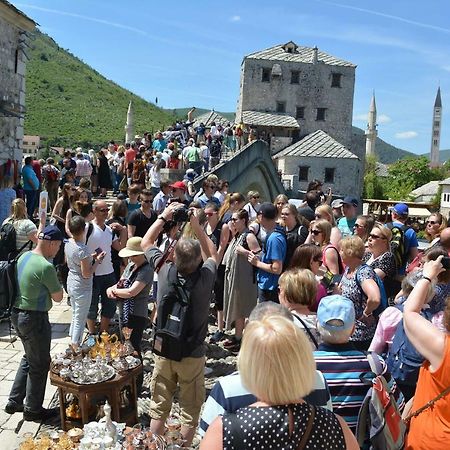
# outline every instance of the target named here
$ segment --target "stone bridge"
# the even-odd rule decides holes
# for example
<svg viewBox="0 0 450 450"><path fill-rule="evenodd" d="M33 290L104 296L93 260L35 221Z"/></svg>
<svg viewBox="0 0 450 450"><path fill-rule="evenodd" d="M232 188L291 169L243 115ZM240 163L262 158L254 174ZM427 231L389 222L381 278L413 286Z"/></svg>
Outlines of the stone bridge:
<svg viewBox="0 0 450 450"><path fill-rule="evenodd" d="M272 161L268 145L262 139L248 144L217 165L209 172L195 179L195 184L198 190L200 188L205 177L210 173L214 173L220 179L228 180L230 184L229 192L240 192L245 195L250 190L257 190L261 196L261 201L272 201L279 193L285 193L285 190L280 180L275 166Z"/></svg>

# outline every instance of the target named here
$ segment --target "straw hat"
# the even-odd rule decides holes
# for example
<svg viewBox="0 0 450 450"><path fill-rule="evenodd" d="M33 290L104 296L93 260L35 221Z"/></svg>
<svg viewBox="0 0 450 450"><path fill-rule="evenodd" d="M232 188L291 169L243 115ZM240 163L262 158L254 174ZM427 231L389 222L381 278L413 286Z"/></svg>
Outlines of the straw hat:
<svg viewBox="0 0 450 450"><path fill-rule="evenodd" d="M127 240L126 247L119 251L119 257L127 257L141 255L145 254L141 247L142 238L140 237L132 237Z"/></svg>

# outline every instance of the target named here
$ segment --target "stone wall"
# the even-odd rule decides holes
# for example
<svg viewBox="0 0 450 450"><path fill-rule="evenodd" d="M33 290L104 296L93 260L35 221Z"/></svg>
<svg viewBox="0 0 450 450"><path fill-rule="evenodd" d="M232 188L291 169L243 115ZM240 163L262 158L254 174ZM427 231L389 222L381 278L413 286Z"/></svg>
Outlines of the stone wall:
<svg viewBox="0 0 450 450"><path fill-rule="evenodd" d="M357 159L307 157L287 157L278 159L278 169L282 171L284 177L287 178L291 175L296 175L293 179L292 191L294 196L299 190L306 191L308 186L308 182L314 179L325 180L325 168L334 168L334 183L324 182L324 191L331 187L334 195L341 197L348 195L354 195L360 198L362 194L361 174L361 162ZM299 181L298 177L299 173L299 166L309 166L308 181Z"/></svg>
<svg viewBox="0 0 450 450"><path fill-rule="evenodd" d="M20 29L12 25L7 21L0 17L0 105L2 109L12 110L19 115L25 109L25 68L26 58L22 50L19 49L19 40L23 40L27 37L22 33ZM0 110L0 165L9 159L15 159L21 161L22 157L22 147L24 119L10 115L6 115L5 112Z"/></svg>
<svg viewBox="0 0 450 450"><path fill-rule="evenodd" d="M284 102L286 106L286 114L296 117L296 107L305 107L304 119L298 119L300 126L300 137L321 129L348 148L351 148L352 130L353 99L355 78L355 67L327 65L321 62L315 63L306 63L252 59L244 59L241 68L240 97L238 102L237 117L245 110L254 110L266 112L277 112L277 102ZM275 63L281 67L282 76L272 77L270 82L261 82L263 68L272 68ZM341 73L341 87L331 87L332 73ZM291 84L290 79L292 70L300 71L300 77L299 84ZM316 121L317 108L327 108L324 121Z"/></svg>

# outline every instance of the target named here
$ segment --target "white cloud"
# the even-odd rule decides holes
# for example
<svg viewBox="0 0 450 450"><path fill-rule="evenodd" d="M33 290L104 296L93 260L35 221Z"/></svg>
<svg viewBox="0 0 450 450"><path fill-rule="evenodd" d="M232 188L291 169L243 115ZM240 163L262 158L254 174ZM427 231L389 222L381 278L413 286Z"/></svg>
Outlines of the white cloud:
<svg viewBox="0 0 450 450"><path fill-rule="evenodd" d="M237 15L232 16L230 19L232 22L237 22L241 21L241 16Z"/></svg>
<svg viewBox="0 0 450 450"><path fill-rule="evenodd" d="M399 139L412 139L417 137L418 135L418 133L414 131L406 131L402 132L399 132L395 134L395 137Z"/></svg>
<svg viewBox="0 0 450 450"><path fill-rule="evenodd" d="M391 117L385 114L381 114L377 116L377 121L379 124L383 124L391 122Z"/></svg>

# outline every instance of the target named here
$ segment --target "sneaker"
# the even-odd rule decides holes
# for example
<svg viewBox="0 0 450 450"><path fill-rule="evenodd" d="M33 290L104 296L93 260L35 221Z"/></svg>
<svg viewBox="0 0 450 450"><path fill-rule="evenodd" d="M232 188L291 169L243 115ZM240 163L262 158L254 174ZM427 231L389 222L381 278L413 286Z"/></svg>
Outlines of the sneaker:
<svg viewBox="0 0 450 450"><path fill-rule="evenodd" d="M225 333L222 331L218 330L211 336L210 341L210 343L217 343L219 342L225 338Z"/></svg>
<svg viewBox="0 0 450 450"><path fill-rule="evenodd" d="M59 412L59 408L49 408L51 409L42 408L41 410L36 412L30 411L24 411L23 414L23 419L26 421L40 422L44 422L49 419L57 416Z"/></svg>
<svg viewBox="0 0 450 450"><path fill-rule="evenodd" d="M223 342L223 346L226 348L231 347L237 344L237 339L233 336L227 339Z"/></svg>
<svg viewBox="0 0 450 450"><path fill-rule="evenodd" d="M24 407L23 404L17 404L16 402L12 401L8 401L4 408L4 411L9 414L13 414L17 412L22 412L24 411Z"/></svg>
<svg viewBox="0 0 450 450"><path fill-rule="evenodd" d="M96 344L97 340L97 336L94 334L89 334L89 335L86 341L86 345L89 347L93 347Z"/></svg>

